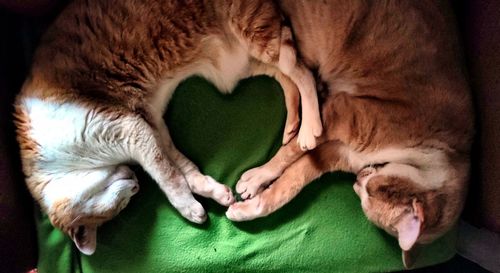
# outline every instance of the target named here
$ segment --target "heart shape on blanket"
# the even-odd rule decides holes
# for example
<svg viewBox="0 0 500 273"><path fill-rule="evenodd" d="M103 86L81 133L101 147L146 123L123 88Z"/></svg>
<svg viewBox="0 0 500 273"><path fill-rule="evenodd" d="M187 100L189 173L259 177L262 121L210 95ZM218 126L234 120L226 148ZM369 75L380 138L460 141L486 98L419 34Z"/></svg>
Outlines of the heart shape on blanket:
<svg viewBox="0 0 500 273"><path fill-rule="evenodd" d="M126 208L115 218L99 228L97 251L91 256L81 256L69 238L51 226L45 215L38 218L38 234L40 247L39 272L218 272L325 272L384 272L402 270L401 252L397 241L367 221L361 209L359 200L352 190L353 176L339 173L327 174L304 189L294 200L278 211L267 217L248 222L234 223L224 217L225 208L208 199L197 197L208 212L209 220L203 225L191 224L179 215L156 184L140 170L136 169L141 189ZM233 188L240 175L249 168L260 165L270 159L280 146L286 115L282 91L278 83L270 78L262 76L241 81L232 94L222 95L212 84L201 78L190 78L179 85L168 107L166 120L175 145L205 173ZM421 250L417 267L442 262L453 256L455 239L453 232Z"/></svg>

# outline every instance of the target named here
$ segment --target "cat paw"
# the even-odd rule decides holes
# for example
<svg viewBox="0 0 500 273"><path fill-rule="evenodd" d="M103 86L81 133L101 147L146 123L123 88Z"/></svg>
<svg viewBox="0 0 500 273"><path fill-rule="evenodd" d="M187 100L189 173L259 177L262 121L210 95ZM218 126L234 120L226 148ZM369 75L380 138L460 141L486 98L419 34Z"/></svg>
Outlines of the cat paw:
<svg viewBox="0 0 500 273"><path fill-rule="evenodd" d="M202 174L197 171L189 173L185 176L191 191L195 193L204 197L210 198L214 200L220 204L224 206L228 206L235 201L233 194L230 188L227 186L218 182L211 177L207 175Z"/></svg>
<svg viewBox="0 0 500 273"><path fill-rule="evenodd" d="M116 167L108 177L103 181L100 189L99 190L85 196L84 198L80 199L80 203L92 209L89 210L96 212L109 211L118 212L125 208L132 196L136 194L139 190L139 184L134 172L124 165L121 165Z"/></svg>
<svg viewBox="0 0 500 273"><path fill-rule="evenodd" d="M179 211L184 217L190 221L195 223L200 224L206 221L207 217L206 213L203 207L200 203L196 202L193 202L193 203L186 207L181 209L179 209Z"/></svg>
<svg viewBox="0 0 500 273"><path fill-rule="evenodd" d="M124 179L116 182L114 183L121 184L119 186L121 190L120 190L118 195L123 198L130 198L134 195L138 193L139 189L139 185L137 181L137 180L128 179Z"/></svg>
<svg viewBox="0 0 500 273"><path fill-rule="evenodd" d="M276 174L264 167L258 167L249 170L245 172L237 183L236 187L236 191L242 199L248 199L253 197L265 187L271 183L275 179L280 175Z"/></svg>
<svg viewBox="0 0 500 273"><path fill-rule="evenodd" d="M116 187L118 190L118 196L122 198L129 198L136 194L139 190L139 186L137 177L136 177L134 172L128 167L124 165L119 165L116 169L115 173L110 177L109 182L108 188L111 187Z"/></svg>
<svg viewBox="0 0 500 273"><path fill-rule="evenodd" d="M233 195L232 190L227 186L218 182L211 177L209 176L205 176L205 177L213 187L212 191L211 198L220 204L224 206L228 206L234 203L235 199Z"/></svg>
<svg viewBox="0 0 500 273"><path fill-rule="evenodd" d="M317 143L316 138L320 136L321 136L323 128L320 120L318 121L314 120L314 122L302 122L302 125L299 131L297 142L301 150L305 151L314 149L317 145Z"/></svg>
<svg viewBox="0 0 500 273"><path fill-rule="evenodd" d="M255 219L260 217L265 216L263 208L261 204L259 196L255 197L255 198L241 202L237 202L231 205L226 212L226 217L232 221L238 222L241 221L247 221Z"/></svg>

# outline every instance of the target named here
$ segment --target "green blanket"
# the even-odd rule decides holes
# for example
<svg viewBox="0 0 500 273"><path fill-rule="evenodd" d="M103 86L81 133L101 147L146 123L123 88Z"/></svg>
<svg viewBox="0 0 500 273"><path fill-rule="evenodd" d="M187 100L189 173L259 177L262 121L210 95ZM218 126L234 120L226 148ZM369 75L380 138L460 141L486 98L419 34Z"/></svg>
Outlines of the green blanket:
<svg viewBox="0 0 500 273"><path fill-rule="evenodd" d="M224 216L225 208L210 200L198 197L208 212L209 220L204 225L195 225L183 219L171 206L156 184L138 168L141 190L120 214L98 230L97 250L93 256L83 256L61 232L53 228L45 216L40 216L38 223L39 253L39 273L74 272L134 272L232 272L383 272L403 269L400 250L396 240L367 221L361 209L359 200L352 190L353 175L339 173L327 174L307 187L288 205L268 217L244 223L233 223ZM169 106L167 122L176 146L207 174L233 187L241 174L248 169L266 162L278 149L281 142L285 112L282 92L278 83L266 76L243 80L232 95L222 95L208 82L200 78L191 78L179 86ZM455 231L421 251L418 267L443 262L455 254Z"/></svg>

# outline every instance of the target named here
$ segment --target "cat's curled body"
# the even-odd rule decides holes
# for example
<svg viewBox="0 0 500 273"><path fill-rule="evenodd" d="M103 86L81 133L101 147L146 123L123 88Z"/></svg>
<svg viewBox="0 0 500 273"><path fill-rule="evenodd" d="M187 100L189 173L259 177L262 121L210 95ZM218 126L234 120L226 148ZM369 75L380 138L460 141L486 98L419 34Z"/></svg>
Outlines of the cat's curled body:
<svg viewBox="0 0 500 273"><path fill-rule="evenodd" d="M473 114L470 95L462 63L457 39L446 1L354 0L350 1L332 0L322 1L280 0L280 4L284 12L290 19L298 49L306 64L317 71L326 88L321 105L324 134L315 150L303 152L292 142L284 147L265 165L252 169L243 174L235 189L248 200L232 204L226 214L231 220L244 221L270 214L288 202L306 185L326 172L341 170L359 174L354 189L361 199L363 211L372 222L398 238L405 255L404 263L409 264L409 251L415 243L430 242L450 229L457 220L464 202L469 171L469 155L473 134Z"/></svg>
<svg viewBox="0 0 500 273"><path fill-rule="evenodd" d="M180 81L192 75L204 76L224 92L230 92L240 79L258 74L274 75L283 86L288 109L292 111L298 108L299 93L303 111L301 128L299 132L300 144L305 149L311 149L322 129L319 114L313 77L296 58L289 28L282 25L280 12L272 1L186 0L111 1L103 0L76 0L66 8L43 37L35 55L30 73L16 101L15 121L27 186L55 226L67 233L83 253L90 254L95 251L97 227L118 213L138 189L137 180L131 170L123 164L129 162L139 163L159 185L175 208L190 221L201 223L207 218L204 209L193 197L192 192L212 198L224 206L235 201L229 188L200 173L197 167L174 148L162 116L173 91ZM284 141L290 140L298 127L297 112L288 115Z"/></svg>

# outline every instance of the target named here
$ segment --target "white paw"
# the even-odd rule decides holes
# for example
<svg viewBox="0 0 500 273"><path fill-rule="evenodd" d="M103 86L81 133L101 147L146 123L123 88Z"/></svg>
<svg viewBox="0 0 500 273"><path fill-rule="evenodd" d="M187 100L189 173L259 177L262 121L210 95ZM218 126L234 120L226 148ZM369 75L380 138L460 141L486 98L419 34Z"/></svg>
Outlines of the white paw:
<svg viewBox="0 0 500 273"><path fill-rule="evenodd" d="M238 222L240 221L244 221L245 219L245 214L240 211L232 206L230 206L226 212L226 217L232 221Z"/></svg>
<svg viewBox="0 0 500 273"><path fill-rule="evenodd" d="M202 205L196 201L194 202L193 202L188 206L184 208L179 209L179 212L187 219L192 222L199 224L204 223L207 218L207 216L204 209Z"/></svg>
<svg viewBox="0 0 500 273"><path fill-rule="evenodd" d="M317 118L314 119L314 122L312 122L313 126L312 130L315 137L320 137L323 131L323 127L321 119L318 114Z"/></svg>
<svg viewBox="0 0 500 273"><path fill-rule="evenodd" d="M139 186L137 177L136 177L134 172L126 166L122 165L118 166L115 172L109 179L108 184L108 188L115 188L118 196L121 198L129 198L136 194L139 190Z"/></svg>
<svg viewBox="0 0 500 273"><path fill-rule="evenodd" d="M262 206L261 207L259 197L253 199L242 202L238 202L231 205L226 212L226 217L233 221L246 221L265 216L263 213Z"/></svg>
<svg viewBox="0 0 500 273"><path fill-rule="evenodd" d="M136 179L124 179L116 181L115 180L114 184L119 186L120 190L118 194L121 197L126 198L130 198L137 193L138 193L139 189L139 185Z"/></svg>
<svg viewBox="0 0 500 273"><path fill-rule="evenodd" d="M299 131L297 142L298 142L300 148L304 151L310 150L314 149L317 145L317 143L316 138L320 136L322 132L323 129L320 121L318 122L307 122L303 121L301 127Z"/></svg>
<svg viewBox="0 0 500 273"><path fill-rule="evenodd" d="M212 189L212 194L211 198L220 204L224 206L228 206L234 203L235 199L231 190L228 186L225 185L218 182L211 177L209 176L205 176L205 180L206 179L208 184L211 185Z"/></svg>
<svg viewBox="0 0 500 273"><path fill-rule="evenodd" d="M139 190L139 185L136 177L133 171L132 171L126 166L118 166L110 176L106 178L102 185L103 188L98 191L88 195L86 195L85 200L81 200L81 204L89 208L90 211L98 212L109 211L113 211L115 214L124 209L129 202L132 196L136 194Z"/></svg>
<svg viewBox="0 0 500 273"><path fill-rule="evenodd" d="M228 206L234 202L235 200L233 195L231 189L227 186L218 182L208 175L204 175L196 171L197 172L192 172L186 175L186 179L192 192L193 192L204 197L210 198L214 200L220 204L224 206Z"/></svg>
<svg viewBox="0 0 500 273"><path fill-rule="evenodd" d="M305 151L314 149L317 145L316 141L316 137L313 135L311 131L303 127L301 127L298 137L297 142L301 150Z"/></svg>
<svg viewBox="0 0 500 273"><path fill-rule="evenodd" d="M245 172L237 183L236 188L236 192L240 195L242 199L248 199L253 197L265 187L278 177L280 175L270 171L264 167L258 167L249 170Z"/></svg>

